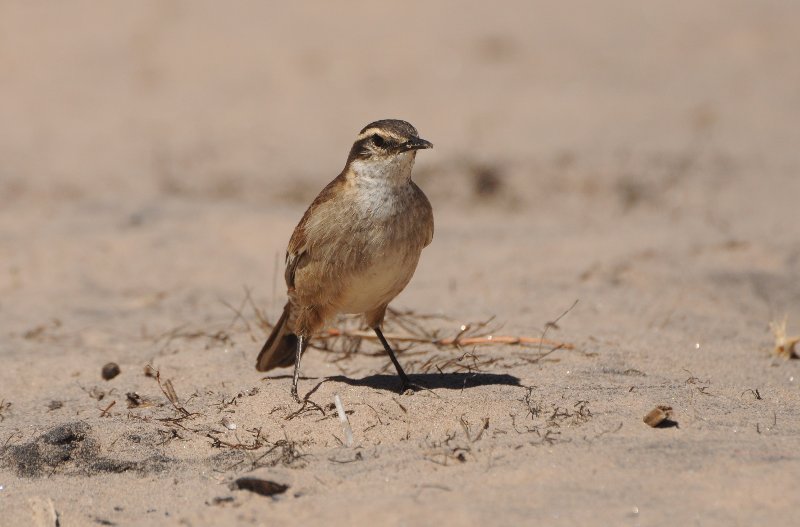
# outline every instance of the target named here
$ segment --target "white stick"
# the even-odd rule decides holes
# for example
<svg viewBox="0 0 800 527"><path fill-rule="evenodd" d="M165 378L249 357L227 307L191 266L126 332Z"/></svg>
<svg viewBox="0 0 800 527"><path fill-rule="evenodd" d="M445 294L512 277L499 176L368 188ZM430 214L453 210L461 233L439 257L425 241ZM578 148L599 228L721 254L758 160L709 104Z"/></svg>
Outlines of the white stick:
<svg viewBox="0 0 800 527"><path fill-rule="evenodd" d="M338 394L334 394L334 400L338 415L339 419L342 424L343 429L345 437L345 446L350 447L353 445L353 434L352 429L340 398Z"/></svg>

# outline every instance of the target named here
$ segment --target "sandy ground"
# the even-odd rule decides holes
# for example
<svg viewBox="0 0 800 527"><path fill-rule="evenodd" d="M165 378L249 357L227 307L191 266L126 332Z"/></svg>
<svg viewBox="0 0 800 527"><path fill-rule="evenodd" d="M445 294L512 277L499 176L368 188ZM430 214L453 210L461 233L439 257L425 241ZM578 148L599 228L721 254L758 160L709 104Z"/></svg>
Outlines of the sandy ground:
<svg viewBox="0 0 800 527"><path fill-rule="evenodd" d="M626 2L511 2L468 9L458 2L292 4L157 1L145 2L0 2L0 525L142 525L323 524L796 525L800 516L800 362L774 357L768 322L788 316L789 333L800 333L800 88L798 3L788 1ZM437 231L411 283L393 307L414 314L389 321L393 333L414 322L447 337L494 317L484 332L539 337L548 323L579 301L546 335L575 349L492 345L455 348L401 344L400 360L429 391L400 395L388 360L373 343L329 342L330 351L309 350L299 387L320 409L292 402L288 369L259 375L253 364L265 332L252 306L274 321L284 300L282 257L289 235L309 201L339 171L358 128L384 116L410 120L437 148L419 155L415 178L434 204ZM269 480L289 488L271 497L232 487L242 476ZM649 428L641 418L656 405L671 405L676 426ZM355 435L350 448L331 404L339 394ZM175 388L175 405L144 368L148 363ZM122 374L104 381L100 369L112 360Z"/></svg>

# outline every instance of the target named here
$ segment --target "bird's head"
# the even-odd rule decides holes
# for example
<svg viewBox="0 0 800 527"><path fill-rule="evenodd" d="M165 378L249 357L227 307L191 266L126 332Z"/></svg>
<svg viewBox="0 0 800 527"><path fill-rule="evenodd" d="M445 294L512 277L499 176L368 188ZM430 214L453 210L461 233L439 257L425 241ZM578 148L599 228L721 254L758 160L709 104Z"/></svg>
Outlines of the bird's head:
<svg viewBox="0 0 800 527"><path fill-rule="evenodd" d="M405 179L409 178L417 150L433 148L432 143L419 137L417 130L409 123L402 120L386 119L373 122L363 128L357 137L351 149L347 162L349 169L358 174L373 177Z"/></svg>

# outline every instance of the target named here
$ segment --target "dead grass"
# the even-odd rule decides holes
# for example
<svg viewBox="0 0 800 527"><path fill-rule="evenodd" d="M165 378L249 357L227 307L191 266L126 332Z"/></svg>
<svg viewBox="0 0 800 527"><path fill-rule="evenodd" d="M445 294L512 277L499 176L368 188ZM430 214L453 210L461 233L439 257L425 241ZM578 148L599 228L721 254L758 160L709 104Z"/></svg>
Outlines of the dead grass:
<svg viewBox="0 0 800 527"><path fill-rule="evenodd" d="M800 358L796 347L800 340L800 336L787 337L786 331L787 321L787 316L781 321L772 321L769 325L774 337L774 347L773 351L775 355L787 359L796 359Z"/></svg>

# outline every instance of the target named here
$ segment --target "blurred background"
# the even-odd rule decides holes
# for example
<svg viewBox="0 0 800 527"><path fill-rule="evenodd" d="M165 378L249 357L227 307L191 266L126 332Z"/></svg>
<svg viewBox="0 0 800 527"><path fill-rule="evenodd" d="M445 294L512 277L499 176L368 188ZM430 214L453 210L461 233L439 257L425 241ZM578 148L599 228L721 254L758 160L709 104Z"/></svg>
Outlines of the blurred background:
<svg viewBox="0 0 800 527"><path fill-rule="evenodd" d="M76 312L65 307L95 295L86 311L97 314L115 298L131 296L130 308L165 296L164 289L235 296L243 283L259 286L262 298L281 294L273 279L290 232L309 200L341 170L355 133L370 120L392 117L411 121L437 148L419 157L416 177L437 210L437 240L421 266L422 286L435 286L434 266L453 264L446 277L457 308L483 314L509 299L520 304L546 287L524 267L510 277L523 287L498 293L487 270L510 260L522 242L553 281L578 252L555 242L601 233L609 242L590 249L600 262L582 261L562 279L564 288L603 262L603 252L616 242L633 250L672 247L691 232L723 241L764 238L780 243L797 239L797 226L786 223L796 209L800 99L798 4L789 0L688 2L586 1L565 3L514 1L468 6L461 2L228 2L163 0L130 2L5 2L0 5L0 290L22 293L4 312ZM489 250L471 271L459 266L481 241L512 244ZM483 308L456 292L458 275L467 277L486 303ZM435 296L420 292L430 306L444 309Z"/></svg>
<svg viewBox="0 0 800 527"><path fill-rule="evenodd" d="M353 135L367 122L388 116L408 119L436 144L436 161L464 160L530 162L579 151L582 157L603 157L639 151L675 151L701 147L784 164L796 160L800 103L796 3L787 0L678 2L502 2L468 7L460 2L232 2L159 0L136 2L0 2L0 187L5 197L48 196L55 199L76 199L110 194L215 193L229 197L267 198L306 178L332 178L340 169Z"/></svg>

